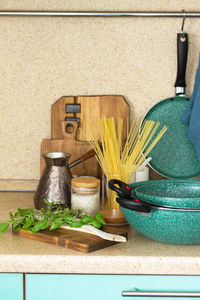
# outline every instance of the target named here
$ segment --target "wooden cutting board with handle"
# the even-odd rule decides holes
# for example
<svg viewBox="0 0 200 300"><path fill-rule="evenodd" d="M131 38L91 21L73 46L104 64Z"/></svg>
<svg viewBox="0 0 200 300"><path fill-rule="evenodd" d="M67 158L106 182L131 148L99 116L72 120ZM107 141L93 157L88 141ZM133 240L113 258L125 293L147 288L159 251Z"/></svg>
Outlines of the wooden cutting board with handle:
<svg viewBox="0 0 200 300"><path fill-rule="evenodd" d="M82 141L88 141L90 136L91 126L96 136L99 137L98 126L98 121L101 117L105 116L109 117L113 117L117 120L118 118L122 118L124 122L123 129L122 138L126 140L127 130L127 123L129 127L130 108L128 104L123 96L117 95L105 95L101 96L80 96L62 97L53 104L51 108L51 139L62 139L62 132L61 121L68 120L68 121L73 120L78 123L78 129L76 135L77 140Z"/></svg>
<svg viewBox="0 0 200 300"><path fill-rule="evenodd" d="M71 154L70 161L69 159L69 164L76 160L78 158L82 156L81 163L77 165L70 169L72 174L79 176L83 175L94 176L98 176L99 169L97 161L94 155L93 151L90 152L93 157L87 159L91 155L87 156L88 152L93 149L88 142L79 141L76 139L76 135L78 127L78 123L75 121L61 121L62 137L61 139L43 139L41 144L40 155L40 177L44 171L45 165L45 160L43 156L44 153L53 152L66 152Z"/></svg>
<svg viewBox="0 0 200 300"><path fill-rule="evenodd" d="M55 230L49 231L50 230L45 230L35 233L30 232L32 231L21 230L12 232L22 237L28 238L34 240L40 241L75 250L85 253L87 253L108 247L113 245L119 242L107 240L95 235L77 231L60 228ZM127 238L128 234L128 226L104 226L103 231L109 233L123 236Z"/></svg>
<svg viewBox="0 0 200 300"><path fill-rule="evenodd" d="M123 133L122 137L125 141L127 133L127 127L129 123L130 108L123 96L108 95L106 96L80 96L62 97L53 104L51 108L51 139L43 139L41 146L40 171L40 175L42 175L45 166L45 162L42 154L46 152L58 151L71 153L70 163L91 149L90 145L88 142L90 134L90 125L98 138L98 120L104 116L111 117L112 115L116 119L121 118L124 120ZM83 175L94 176L101 178L101 170L95 157L93 157L71 169L72 174L79 176Z"/></svg>

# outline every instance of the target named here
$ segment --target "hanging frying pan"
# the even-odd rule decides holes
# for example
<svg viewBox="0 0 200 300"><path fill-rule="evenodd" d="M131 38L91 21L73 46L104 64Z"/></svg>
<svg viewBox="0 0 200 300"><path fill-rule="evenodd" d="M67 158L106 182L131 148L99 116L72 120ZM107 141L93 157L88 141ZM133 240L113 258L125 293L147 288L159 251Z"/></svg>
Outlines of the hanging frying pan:
<svg viewBox="0 0 200 300"><path fill-rule="evenodd" d="M200 175L200 162L196 151L193 145L188 138L188 126L182 123L180 119L182 114L189 107L189 98L185 96L185 76L187 60L188 44L188 36L186 32L177 33L177 78L175 84L176 92L175 96L163 100L159 102L148 111L143 120L152 120L160 122L160 128L167 124L168 129L163 137L149 155L152 158L149 164L157 173L169 178L192 178Z"/></svg>

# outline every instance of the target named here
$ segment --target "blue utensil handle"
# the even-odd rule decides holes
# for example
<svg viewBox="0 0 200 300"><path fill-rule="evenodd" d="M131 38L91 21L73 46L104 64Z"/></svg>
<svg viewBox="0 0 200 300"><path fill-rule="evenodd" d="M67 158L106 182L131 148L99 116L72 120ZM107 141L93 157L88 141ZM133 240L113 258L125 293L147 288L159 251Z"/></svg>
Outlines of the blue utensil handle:
<svg viewBox="0 0 200 300"><path fill-rule="evenodd" d="M111 179L108 184L109 188L117 193L117 195L121 198L131 199L132 197L132 192L130 187L125 183L117 179Z"/></svg>
<svg viewBox="0 0 200 300"><path fill-rule="evenodd" d="M121 206L128 209L135 211L147 213L151 212L151 206L145 203L144 203L137 199L135 200L130 200L122 198L116 198L116 200L119 204Z"/></svg>

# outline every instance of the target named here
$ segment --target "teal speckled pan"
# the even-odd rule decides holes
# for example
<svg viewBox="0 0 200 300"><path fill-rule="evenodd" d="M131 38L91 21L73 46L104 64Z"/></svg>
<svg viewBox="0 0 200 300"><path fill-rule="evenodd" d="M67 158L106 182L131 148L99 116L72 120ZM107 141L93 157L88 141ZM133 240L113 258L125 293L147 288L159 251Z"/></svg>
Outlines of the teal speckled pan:
<svg viewBox="0 0 200 300"><path fill-rule="evenodd" d="M143 120L152 120L160 122L160 127L167 125L168 129L162 138L149 154L152 158L149 164L154 170L162 175L173 179L142 182L130 185L113 179L109 181L109 187L116 192L118 197L116 200L119 204L126 221L135 229L142 234L151 239L161 242L173 244L186 244L191 245L200 243L200 181L187 179L196 177L200 175L200 163L196 151L188 138L188 129L186 125L182 123L180 119L182 114L189 106L189 100L185 95L185 75L187 59L188 41L187 34L182 32L177 35L178 63L178 68L177 77L175 85L176 89L176 96L159 102L147 113Z"/></svg>
<svg viewBox="0 0 200 300"><path fill-rule="evenodd" d="M149 164L155 171L166 177L171 178L192 178L196 177L200 175L200 162L196 151L193 145L188 138L188 126L181 122L180 118L184 111L188 108L189 104L186 97L176 97L172 98L169 98L162 101L155 105L148 113L144 118L148 120L160 121L160 129L165 125L169 126L167 130L163 136L157 144L152 150L149 154L152 158Z"/></svg>
<svg viewBox="0 0 200 300"><path fill-rule="evenodd" d="M158 180L148 184L148 183L135 188L133 191L136 197L143 201L156 205L173 207L180 208L200 208L200 180L185 180L183 181L172 179L169 180L165 180L164 182L160 182L160 180Z"/></svg>
<svg viewBox="0 0 200 300"><path fill-rule="evenodd" d="M149 164L155 171L164 176L170 178L193 178L200 175L200 162L196 151L193 145L188 138L188 126L182 123L180 119L182 115L189 105L189 98L185 97L185 75L187 62L188 42L188 38L187 34L182 32L182 33L177 34L177 50L178 63L177 78L175 83L176 91L176 96L174 97L167 98L159 102L150 109L145 116L143 121L146 120L160 121L160 128L167 124L168 129L157 144L152 150L149 155L152 158Z"/></svg>
<svg viewBox="0 0 200 300"><path fill-rule="evenodd" d="M195 244L200 244L200 208L181 208L157 206L158 205L151 204L141 199L135 197L134 190L135 190L147 187L149 191L153 186L157 188L159 184L160 191L162 194L162 189L165 185L169 187L167 188L180 186L179 187L174 193L174 197L176 193L178 199L181 201L180 195L181 191L187 191L187 185L194 187L196 186L198 191L200 184L195 180L187 180L188 182L184 184L184 180L179 180L174 179L168 180L158 180L156 186L156 181L146 182L146 185L144 182L130 186L125 183L115 179L109 180L109 187L116 192L118 197L116 199L120 206L123 214L126 220L129 224L131 226L140 233L151 239L162 242L173 244L186 244L190 245ZM198 196L200 192L194 192L193 196ZM160 198L162 196L158 193ZM199 202L199 198L194 198L198 200ZM181 189L179 188L183 185ZM188 198L190 202L190 197ZM178 180L179 184L177 184Z"/></svg>
<svg viewBox="0 0 200 300"><path fill-rule="evenodd" d="M189 211L179 210L171 210L165 209L153 208L150 213L144 214L136 212L130 209L125 208L121 206L122 212L126 220L135 230L149 238L157 241L166 243L175 244L182 244L189 245L196 244L196 245L200 244L200 210Z"/></svg>

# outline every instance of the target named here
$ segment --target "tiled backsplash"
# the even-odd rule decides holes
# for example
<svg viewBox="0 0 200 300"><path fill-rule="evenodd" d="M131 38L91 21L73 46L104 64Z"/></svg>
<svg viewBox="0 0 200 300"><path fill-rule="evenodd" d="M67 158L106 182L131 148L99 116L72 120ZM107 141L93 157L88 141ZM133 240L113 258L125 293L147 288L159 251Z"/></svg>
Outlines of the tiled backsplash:
<svg viewBox="0 0 200 300"><path fill-rule="evenodd" d="M62 96L73 95L95 95L116 94L123 95L131 106L131 120L143 116L149 108L163 98L173 95L176 75L176 34L181 28L182 19L178 18L82 18L24 17L0 17L0 28L1 43L0 52L0 78L1 82L0 97L0 109L1 113L0 122L0 178L11 180L39 180L40 145L42 138L50 138L50 113L51 105ZM80 1L76 0L64 1L20 1L1 1L1 10L101 10L164 11L199 10L199 1L134 1L130 0L120 1L113 0L105 1ZM200 38L199 34L200 18L186 18L185 29L189 35L189 50L187 74L187 94L191 96L200 47Z"/></svg>

